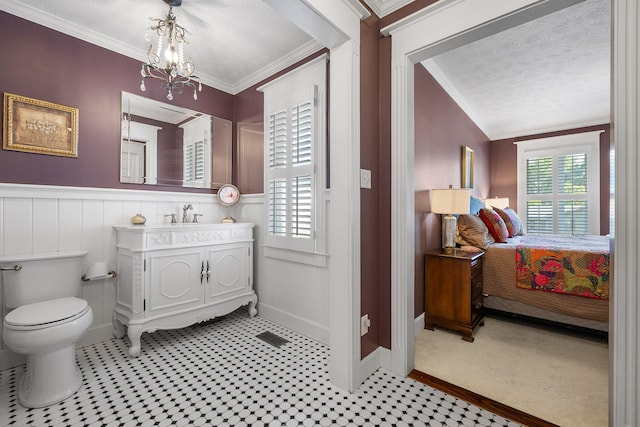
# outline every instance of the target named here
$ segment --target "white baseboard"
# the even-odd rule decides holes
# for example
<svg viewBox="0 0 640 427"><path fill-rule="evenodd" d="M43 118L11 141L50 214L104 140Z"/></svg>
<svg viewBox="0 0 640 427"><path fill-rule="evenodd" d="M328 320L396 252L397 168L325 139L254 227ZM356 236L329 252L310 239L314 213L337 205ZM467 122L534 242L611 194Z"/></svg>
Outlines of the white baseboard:
<svg viewBox="0 0 640 427"><path fill-rule="evenodd" d="M262 303L258 303L258 315L266 319L288 328L303 335L307 336L320 342L326 345L329 345L329 328L327 327L292 314L275 307Z"/></svg>
<svg viewBox="0 0 640 427"><path fill-rule="evenodd" d="M97 326L89 329L77 343L77 348L83 347L109 340L114 338L113 333L113 325L111 323L103 325Z"/></svg>
<svg viewBox="0 0 640 427"><path fill-rule="evenodd" d="M418 335L424 328L425 324L425 313L421 313L418 317L415 318L414 323L414 337Z"/></svg>

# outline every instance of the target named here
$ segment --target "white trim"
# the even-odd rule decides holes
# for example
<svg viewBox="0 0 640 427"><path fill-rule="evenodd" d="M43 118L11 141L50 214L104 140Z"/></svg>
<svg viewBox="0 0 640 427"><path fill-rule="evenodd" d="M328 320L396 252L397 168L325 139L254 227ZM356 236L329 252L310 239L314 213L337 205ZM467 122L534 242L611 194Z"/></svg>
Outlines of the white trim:
<svg viewBox="0 0 640 427"><path fill-rule="evenodd" d="M319 63L324 61L326 63L329 59L329 55L325 53L305 63L283 75L271 80L257 88L256 89L257 91L262 92L282 83L284 81L298 75L303 72L310 68L315 67Z"/></svg>
<svg viewBox="0 0 640 427"><path fill-rule="evenodd" d="M358 378L357 382L360 384L362 383L381 366L381 358L383 353L386 349L382 347L378 347L364 358L360 362L358 372Z"/></svg>
<svg viewBox="0 0 640 427"><path fill-rule="evenodd" d="M613 0L613 52L612 131L617 151L616 156L616 235L614 241L614 277L610 314L610 406L610 425L630 427L640 424L640 407L636 404L640 398L640 330L638 278L640 274L637 261L640 243L639 213L636 207L638 202L640 150L637 145L640 135L636 120L640 113L640 69L640 47L639 43L640 11L636 0ZM487 0L454 0L456 4L467 8L455 8L453 16L448 19L421 19L406 24L402 31L398 30L392 39L393 66L412 68L412 62L403 59L411 57L418 61L430 56L424 47L435 46L462 32L505 15L507 9L515 10L525 3ZM409 86L392 84L392 146L413 144L403 133L412 130L407 127L407 121L396 114L398 106L405 105L408 94L397 92ZM413 222L398 224L392 212L392 263L397 259L397 252L403 249L404 240L393 235L400 234L413 242ZM392 205L407 196L413 196L413 190L402 183L392 182ZM392 300L392 323L404 319L398 312L404 310L414 310L403 301ZM403 276L392 268L392 295L396 288L413 288L414 284L400 282ZM393 358L406 360L414 349L392 347ZM536 2L527 1L534 13L539 6L553 6L548 0ZM392 158L392 165L402 166L413 160L405 158ZM483 10L480 14L466 10L474 5ZM396 325L392 325L392 335L397 333ZM500 13L499 6L504 7Z"/></svg>
<svg viewBox="0 0 640 427"><path fill-rule="evenodd" d="M202 202L218 204L214 193L169 192L165 191L119 189L105 188L43 185L0 183L0 197L23 198L60 199L105 200L148 201L164 201L187 200L191 202ZM261 204L264 200L264 194L241 195L239 204Z"/></svg>
<svg viewBox="0 0 640 427"><path fill-rule="evenodd" d="M424 312L414 319L414 337L418 336L424 329L425 323L425 314Z"/></svg>
<svg viewBox="0 0 640 427"><path fill-rule="evenodd" d="M267 78L315 53L324 47L317 40L312 40L284 56L274 61L234 84L228 87L231 89L228 93L235 95Z"/></svg>
<svg viewBox="0 0 640 427"><path fill-rule="evenodd" d="M556 160L562 155L580 153L586 153L588 165L588 186L591 190L582 196L588 203L588 222L589 234L600 235L600 136L604 131L594 131L514 142L517 146L517 186L518 202L517 211L521 213L524 229L527 230L527 203L530 198L536 200L542 197L546 200L545 196L536 195L528 196L527 191L527 160L539 156L552 156L556 165ZM554 204L554 235L558 232L557 200L563 198L562 194L556 193L556 189L549 198ZM554 189L557 182L557 168L554 166Z"/></svg>
<svg viewBox="0 0 640 427"><path fill-rule="evenodd" d="M147 60L146 50L141 48L126 44L121 41L105 35L90 28L80 27L64 19L29 5L17 2L8 2L0 5L0 9L19 17L106 49L142 62ZM237 82L227 82L198 71L198 80L209 86L233 95L237 94L283 69L301 60L323 48L321 43L313 39L308 42L248 76Z"/></svg>
<svg viewBox="0 0 640 427"><path fill-rule="evenodd" d="M263 245L263 255L268 258L278 259L296 263L312 265L318 267L327 267L329 254L319 253L315 253L279 248L267 245Z"/></svg>
<svg viewBox="0 0 640 427"><path fill-rule="evenodd" d="M575 3L580 0L514 0L507 2L500 0L441 0L381 30L384 35L392 35L392 103L391 144L392 148L391 219L392 228L391 237L392 351L392 371L405 376L413 367L414 361L413 322L415 238L414 197L414 109L413 65L436 54L503 30Z"/></svg>
<svg viewBox="0 0 640 427"><path fill-rule="evenodd" d="M636 0L613 0L612 15L613 28L612 93L612 134L615 145L615 236L614 240L613 301L610 305L610 324L614 327L610 338L610 413L609 426L640 426L640 336L640 317L637 310L640 305L640 293L638 289L640 270L637 257L640 249L640 230L638 226L640 213L637 209L640 186L638 165L640 161L638 118L640 114L640 46L639 41L640 9Z"/></svg>
<svg viewBox="0 0 640 427"><path fill-rule="evenodd" d="M329 346L329 339L330 333L329 328L320 324L313 322L264 303L259 302L257 306L259 316L300 333Z"/></svg>
<svg viewBox="0 0 640 427"><path fill-rule="evenodd" d="M364 0L371 8L378 17L383 17L411 3L414 0Z"/></svg>

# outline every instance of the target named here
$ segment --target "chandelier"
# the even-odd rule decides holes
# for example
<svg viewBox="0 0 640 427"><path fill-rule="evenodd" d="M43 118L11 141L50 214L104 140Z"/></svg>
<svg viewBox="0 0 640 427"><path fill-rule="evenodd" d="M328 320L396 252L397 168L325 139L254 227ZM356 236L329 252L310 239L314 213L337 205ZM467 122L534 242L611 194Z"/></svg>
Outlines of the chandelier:
<svg viewBox="0 0 640 427"><path fill-rule="evenodd" d="M184 44L188 43L187 38L188 31L183 27L177 24L177 20L172 10L174 5L179 7L182 0L164 0L170 7L165 19L150 18L150 23L147 27L145 39L151 41L151 32L155 32L158 36L156 50L151 43L147 53L147 62L142 64L141 72L142 78L140 89L146 91L145 80L150 78L159 79L162 88L168 91L167 100L173 100L173 93L182 94L185 85L193 89L193 97L197 101L197 92L202 90L202 83L194 81L197 77L193 75L195 68L190 58L185 61L183 49ZM198 83L196 91L196 83Z"/></svg>

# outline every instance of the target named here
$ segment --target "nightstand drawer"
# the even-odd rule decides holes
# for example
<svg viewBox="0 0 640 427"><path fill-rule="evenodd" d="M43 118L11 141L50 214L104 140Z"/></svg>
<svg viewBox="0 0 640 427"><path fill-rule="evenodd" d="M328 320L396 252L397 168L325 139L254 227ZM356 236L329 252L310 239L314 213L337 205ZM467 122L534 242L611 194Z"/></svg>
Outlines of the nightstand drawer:
<svg viewBox="0 0 640 427"><path fill-rule="evenodd" d="M471 276L472 280L476 277L481 277L482 271L482 258L478 258L473 261L471 265Z"/></svg>
<svg viewBox="0 0 640 427"><path fill-rule="evenodd" d="M473 299L471 306L471 320L473 324L482 313L483 301L482 295L479 295L479 296Z"/></svg>
<svg viewBox="0 0 640 427"><path fill-rule="evenodd" d="M471 299L474 300L479 296L482 294L483 283L482 282L482 275L479 275L471 279Z"/></svg>

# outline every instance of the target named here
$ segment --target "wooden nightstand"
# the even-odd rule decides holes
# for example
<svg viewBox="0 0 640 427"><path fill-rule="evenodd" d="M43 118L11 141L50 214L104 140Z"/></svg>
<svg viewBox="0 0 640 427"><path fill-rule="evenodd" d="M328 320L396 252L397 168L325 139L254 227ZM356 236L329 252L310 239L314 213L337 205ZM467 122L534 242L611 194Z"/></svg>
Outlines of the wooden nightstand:
<svg viewBox="0 0 640 427"><path fill-rule="evenodd" d="M482 285L482 260L483 252L465 252L458 250L454 250L448 253L441 249L429 252L425 256L425 329L434 330L434 324L443 327L463 333L462 339L469 342L473 342L473 332L478 325L483 326Z"/></svg>

